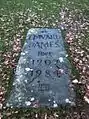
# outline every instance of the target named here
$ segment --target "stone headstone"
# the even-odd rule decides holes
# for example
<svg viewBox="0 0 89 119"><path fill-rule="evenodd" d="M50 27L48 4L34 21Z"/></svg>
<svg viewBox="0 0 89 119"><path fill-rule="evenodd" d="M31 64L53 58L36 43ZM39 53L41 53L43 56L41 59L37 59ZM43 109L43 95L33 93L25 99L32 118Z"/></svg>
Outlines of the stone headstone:
<svg viewBox="0 0 89 119"><path fill-rule="evenodd" d="M44 106L51 107L57 107L61 105L61 104L64 105L68 104L72 105L74 104L75 94L73 88L71 89L70 87L71 83L70 79L71 71L71 67L69 62L67 58L67 54L64 46L64 42L62 37L61 30L59 29L39 28L32 28L28 31L25 43L23 47L19 61L17 66L13 83L13 87L9 98L7 102L7 106L18 107L46 107Z"/></svg>

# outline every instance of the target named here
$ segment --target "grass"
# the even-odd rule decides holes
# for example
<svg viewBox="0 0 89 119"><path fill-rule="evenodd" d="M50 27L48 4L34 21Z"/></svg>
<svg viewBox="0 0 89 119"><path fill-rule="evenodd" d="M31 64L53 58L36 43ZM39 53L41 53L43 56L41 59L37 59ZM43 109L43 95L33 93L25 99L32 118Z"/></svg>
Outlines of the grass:
<svg viewBox="0 0 89 119"><path fill-rule="evenodd" d="M19 34L23 37L21 43L22 41L22 46L24 42L26 35L28 29L32 27L59 27L60 15L59 15L61 8L65 8L66 7L72 10L78 9L84 15L88 18L89 16L89 1L87 0L47 0L43 1L45 0L0 0L0 50L1 54L4 54L8 52L12 52L12 44L15 36L16 39L16 35ZM3 112L4 117L2 118L7 118L5 113L7 112L7 113L11 111L12 115L12 117L10 114L10 119L14 118L16 115L16 119L20 119L22 114L25 115L25 118L28 118L28 117L33 118L36 112L37 113L38 111L39 115L41 112L44 116L44 113L48 112L50 116L51 115L55 112L56 112L59 114L60 118L66 117L66 115L69 115L70 110L71 112L74 110L69 108L68 111L62 107L63 108L61 108L57 110L52 110L46 109L48 110L43 109L43 112L41 109L37 110L26 109L22 110L22 109L17 111L20 112L17 114L13 113L13 110L16 111L16 109L5 109ZM0 60L3 70L2 73L2 75L4 71L4 76L7 72L7 77L10 79L11 75L11 71L4 65L3 66L4 59L2 56ZM86 33L86 38L81 39L83 43L82 43L81 47L84 48L87 53L88 53L87 49L89 48L89 35L87 34ZM12 80L6 82L4 78L4 83L2 83L2 87L3 86L9 91L11 87L10 87L12 83ZM72 70L74 75L79 76L79 72L77 72L73 64L72 66ZM77 94L81 97L81 91L79 86L77 86L76 90ZM72 61L72 60L69 56L69 60ZM26 117L26 113L29 116L27 117ZM75 109L76 110L78 107L75 108ZM77 110L80 111L81 109ZM29 19L30 17L30 21ZM17 63L17 60L16 61Z"/></svg>

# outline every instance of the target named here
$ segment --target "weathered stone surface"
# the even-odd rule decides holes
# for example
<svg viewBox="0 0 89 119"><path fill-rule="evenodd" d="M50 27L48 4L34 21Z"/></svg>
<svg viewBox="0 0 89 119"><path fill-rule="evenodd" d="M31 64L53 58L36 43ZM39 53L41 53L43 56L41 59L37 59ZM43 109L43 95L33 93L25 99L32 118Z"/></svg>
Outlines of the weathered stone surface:
<svg viewBox="0 0 89 119"><path fill-rule="evenodd" d="M69 104L73 105L75 96L73 89L70 88L71 82L70 83L71 68L70 64L67 58L67 54L65 48L64 49L64 44L60 29L37 28L36 28L33 28L29 30L26 38L26 41L23 47L19 61L16 69L15 76L13 84L13 88L11 92L11 94L7 102L7 106L20 107L46 107L44 106L51 107L58 107L61 103L62 105Z"/></svg>

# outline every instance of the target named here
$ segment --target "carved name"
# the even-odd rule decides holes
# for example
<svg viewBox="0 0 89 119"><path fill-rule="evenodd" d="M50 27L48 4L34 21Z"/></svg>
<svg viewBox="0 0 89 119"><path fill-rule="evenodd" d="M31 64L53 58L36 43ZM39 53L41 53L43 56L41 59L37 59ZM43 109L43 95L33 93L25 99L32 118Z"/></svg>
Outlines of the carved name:
<svg viewBox="0 0 89 119"><path fill-rule="evenodd" d="M55 34L41 34L37 35L33 34L30 38L34 40L41 39L46 39L44 40L53 39L59 39L61 37L59 35Z"/></svg>
<svg viewBox="0 0 89 119"><path fill-rule="evenodd" d="M59 42L59 40L54 41L56 40L53 41L42 42L38 41L32 42L29 44L30 49L32 47L41 49L45 49L55 47L53 48L60 47Z"/></svg>

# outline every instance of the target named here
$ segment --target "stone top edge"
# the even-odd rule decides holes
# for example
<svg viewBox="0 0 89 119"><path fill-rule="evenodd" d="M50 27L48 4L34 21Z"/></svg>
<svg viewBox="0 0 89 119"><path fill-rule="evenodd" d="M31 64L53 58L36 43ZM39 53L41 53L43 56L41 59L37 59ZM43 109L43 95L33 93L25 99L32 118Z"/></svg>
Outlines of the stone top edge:
<svg viewBox="0 0 89 119"><path fill-rule="evenodd" d="M27 37L31 34L37 33L41 30L43 29L44 31L47 30L51 30L49 31L54 30L58 30L58 31L61 35L61 29L59 28L54 28L46 27L38 28L40 27L36 28L38 27L34 28L35 27L31 28L30 28L27 33Z"/></svg>

